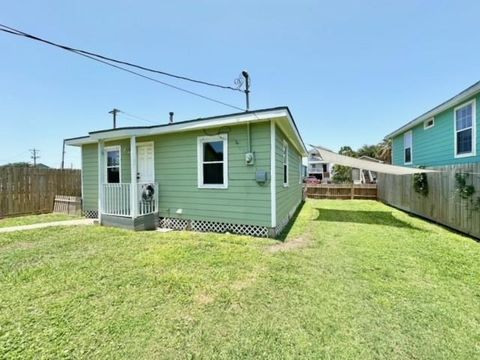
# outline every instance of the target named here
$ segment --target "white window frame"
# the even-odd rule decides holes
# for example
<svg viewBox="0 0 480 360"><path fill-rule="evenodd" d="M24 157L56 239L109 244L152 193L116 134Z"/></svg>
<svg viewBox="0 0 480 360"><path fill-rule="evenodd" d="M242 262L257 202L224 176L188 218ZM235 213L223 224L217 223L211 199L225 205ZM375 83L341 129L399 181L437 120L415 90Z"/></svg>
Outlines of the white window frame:
<svg viewBox="0 0 480 360"><path fill-rule="evenodd" d="M282 178L284 188L289 186L289 158L288 154L289 150L288 142L285 140L283 140L282 153ZM285 180L285 165L286 167L286 183Z"/></svg>
<svg viewBox="0 0 480 360"><path fill-rule="evenodd" d="M213 189L228 189L228 134L220 134L218 135L197 137L197 170L198 188ZM204 184L203 173L203 166L204 162L203 157L203 143L214 142L216 141L223 141L223 161L207 162L210 163L223 163L223 184Z"/></svg>
<svg viewBox="0 0 480 360"><path fill-rule="evenodd" d="M457 158L471 157L476 155L476 99L473 99L458 106L454 108L454 157ZM466 153L458 154L457 143L457 132L466 130L472 128L472 152ZM472 105L472 126L469 128L465 128L457 131L457 117L456 119L457 110L469 105Z"/></svg>
<svg viewBox="0 0 480 360"><path fill-rule="evenodd" d="M424 129L426 130L434 127L435 125L435 119L436 118L432 117L424 121ZM432 121L432 124L430 125L428 125L428 121L429 122Z"/></svg>
<svg viewBox="0 0 480 360"><path fill-rule="evenodd" d="M408 130L410 131L405 132L403 138L403 151L404 165L411 165L413 162L413 134L412 130ZM405 150L407 149L410 148L410 162L408 162L406 161L406 157ZM405 143L407 134L410 134L410 147L406 147L406 145Z"/></svg>
<svg viewBox="0 0 480 360"><path fill-rule="evenodd" d="M118 164L119 172L119 183L122 183L122 156L121 147L120 145L116 145L114 146L110 146L104 147L104 180L105 184L109 184L108 179L108 152L113 151L118 151L119 153L119 166ZM110 166L113 167L117 167L115 166Z"/></svg>

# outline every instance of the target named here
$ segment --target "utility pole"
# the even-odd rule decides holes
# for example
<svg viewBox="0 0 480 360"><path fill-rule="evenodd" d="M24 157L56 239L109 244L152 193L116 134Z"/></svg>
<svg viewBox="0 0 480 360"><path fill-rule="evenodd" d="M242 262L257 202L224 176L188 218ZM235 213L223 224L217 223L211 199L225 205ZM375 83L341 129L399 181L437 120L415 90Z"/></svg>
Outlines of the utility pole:
<svg viewBox="0 0 480 360"><path fill-rule="evenodd" d="M33 166L36 167L37 163L37 159L41 157L37 154L39 154L39 150L35 148L28 150L32 153L31 158L32 160L33 158Z"/></svg>
<svg viewBox="0 0 480 360"><path fill-rule="evenodd" d="M250 84L250 80L248 72L244 70L243 72L242 70L242 74L245 79L245 90L244 90L246 97L246 111L249 111L250 106L249 102Z"/></svg>
<svg viewBox="0 0 480 360"><path fill-rule="evenodd" d="M116 127L116 116L118 112L119 114L120 110L115 108L113 109L111 109L113 110L108 113L113 115L113 129L117 128Z"/></svg>

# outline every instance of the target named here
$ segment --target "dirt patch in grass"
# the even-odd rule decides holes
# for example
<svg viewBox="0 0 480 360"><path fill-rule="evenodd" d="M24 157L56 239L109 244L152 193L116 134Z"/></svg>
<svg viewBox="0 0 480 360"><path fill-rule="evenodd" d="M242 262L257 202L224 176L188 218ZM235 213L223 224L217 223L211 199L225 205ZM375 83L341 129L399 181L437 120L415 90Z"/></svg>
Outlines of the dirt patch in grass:
<svg viewBox="0 0 480 360"><path fill-rule="evenodd" d="M306 236L301 236L292 240L271 245L265 250L270 253L275 253L283 251L290 251L307 247L311 242L311 240Z"/></svg>
<svg viewBox="0 0 480 360"><path fill-rule="evenodd" d="M212 303L215 301L214 297L207 293L203 292L201 292L194 297L196 303L200 304L201 305L207 305Z"/></svg>

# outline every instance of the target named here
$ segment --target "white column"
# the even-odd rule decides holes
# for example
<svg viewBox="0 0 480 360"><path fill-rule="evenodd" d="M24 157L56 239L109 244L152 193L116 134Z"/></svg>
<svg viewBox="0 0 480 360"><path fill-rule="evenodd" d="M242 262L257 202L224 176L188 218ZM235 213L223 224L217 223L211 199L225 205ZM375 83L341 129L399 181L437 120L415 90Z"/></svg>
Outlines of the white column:
<svg viewBox="0 0 480 360"><path fill-rule="evenodd" d="M105 179L104 180L105 170L104 147L104 141L99 139L98 144L98 217L101 224L102 213L104 209L104 205L103 201L104 195L103 195Z"/></svg>
<svg viewBox="0 0 480 360"><path fill-rule="evenodd" d="M270 124L270 130L271 140L270 149L270 174L271 206L271 224L272 228L275 228L277 224L276 223L276 128L275 121L271 119Z"/></svg>
<svg viewBox="0 0 480 360"><path fill-rule="evenodd" d="M137 154L136 137L132 136L130 139L131 173L131 187L130 191L131 197L131 217L136 218L138 214L138 209L137 186Z"/></svg>

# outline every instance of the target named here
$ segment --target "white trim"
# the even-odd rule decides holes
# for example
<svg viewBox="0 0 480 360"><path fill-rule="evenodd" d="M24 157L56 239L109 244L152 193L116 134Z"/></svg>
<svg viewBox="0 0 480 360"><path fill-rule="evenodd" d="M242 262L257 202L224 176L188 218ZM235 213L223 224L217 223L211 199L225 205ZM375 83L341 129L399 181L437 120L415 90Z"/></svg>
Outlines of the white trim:
<svg viewBox="0 0 480 360"><path fill-rule="evenodd" d="M104 189L103 185L104 179L104 156L105 152L104 147L104 140L99 140L97 148L97 152L98 180L98 218L101 224L102 221L103 201L103 193Z"/></svg>
<svg viewBox="0 0 480 360"><path fill-rule="evenodd" d="M130 204L131 209L130 214L132 218L136 218L138 214L137 199L138 201L137 186L137 166L138 162L137 155L137 146L136 137L132 136L130 139L130 165L131 169Z"/></svg>
<svg viewBox="0 0 480 360"><path fill-rule="evenodd" d="M289 185L289 146L288 142L284 139L282 145L282 175L283 187L288 187ZM286 167L286 183L285 180L285 165Z"/></svg>
<svg viewBox="0 0 480 360"><path fill-rule="evenodd" d="M403 134L403 157L404 165L411 165L413 162L413 133L411 129ZM406 147L405 143L405 139L408 133L409 135L410 133L410 147ZM406 161L406 157L405 150L407 149L410 148L410 162L408 162Z"/></svg>
<svg viewBox="0 0 480 360"><path fill-rule="evenodd" d="M121 146L119 145L115 145L113 146L108 146L104 147L104 161L103 159L104 165L104 172L105 176L104 179L105 183L108 183L108 173L107 169L108 159L108 154L106 154L110 151L118 151L119 153L119 167L118 165L119 171L119 183L122 183L122 161Z"/></svg>
<svg viewBox="0 0 480 360"><path fill-rule="evenodd" d="M270 178L271 196L271 227L274 228L276 227L276 128L275 121L271 119L270 124L270 136L271 134L270 140L271 144L270 145L270 174L271 180Z"/></svg>
<svg viewBox="0 0 480 360"><path fill-rule="evenodd" d="M203 189L228 189L228 134L220 134L212 136L203 136L197 137L197 184L198 188ZM223 184L204 184L203 173L203 166L204 162L203 155L203 144L208 142L212 142L215 141L223 141L223 161L219 161L216 163L223 163Z"/></svg>
<svg viewBox="0 0 480 360"><path fill-rule="evenodd" d="M155 145L154 141L142 141L140 142L136 142L137 150L137 174L138 172L138 147L143 146L151 146L153 151L152 152L152 164L153 174L153 178L151 182L155 182L156 178L155 173Z"/></svg>
<svg viewBox="0 0 480 360"><path fill-rule="evenodd" d="M476 156L476 102L476 98L469 101L459 105L453 109L454 115L453 119L454 123L454 158L462 158ZM472 104L472 124L471 128L472 132L472 151L468 153L464 153L460 154L457 153L457 135L458 131L467 130L467 128L461 130L457 130L457 122L456 116L457 110L469 105Z"/></svg>
<svg viewBox="0 0 480 360"><path fill-rule="evenodd" d="M88 136L84 137L64 140L68 146L79 146L85 144L94 143L101 139L107 139L109 140L127 138L134 136L140 137L170 133L205 129L230 125L238 125L246 123L264 122L273 119L281 120L286 119L296 138L295 145L301 154L306 156L308 152L295 125L293 120L289 113L286 109L278 109L276 110L253 112L231 116L224 116L213 119L209 119L179 123L175 123L164 126L126 129L108 130L92 133Z"/></svg>
<svg viewBox="0 0 480 360"><path fill-rule="evenodd" d="M435 125L435 117L433 117L426 119L424 122L424 130L426 130L434 127ZM432 124L430 125L428 125L428 121L429 122L432 121Z"/></svg>
<svg viewBox="0 0 480 360"><path fill-rule="evenodd" d="M480 81L473 85L458 94L452 98L446 101L438 106L414 119L398 129L391 133L386 136L386 138L391 138L401 134L407 130L412 128L427 119L451 108L476 95L480 90Z"/></svg>

